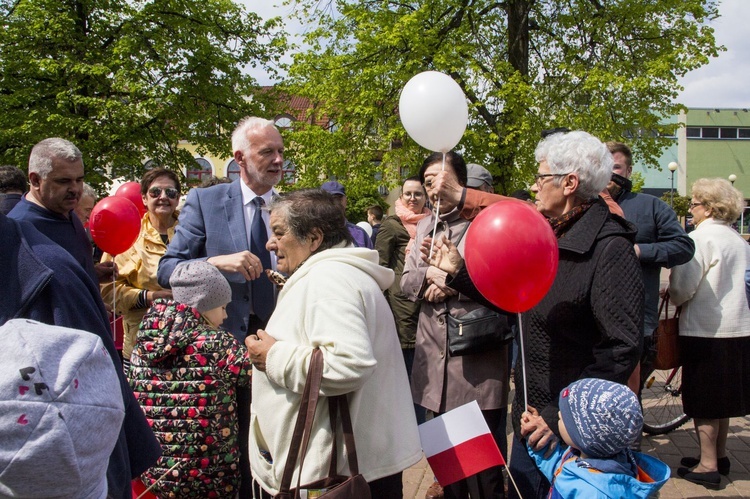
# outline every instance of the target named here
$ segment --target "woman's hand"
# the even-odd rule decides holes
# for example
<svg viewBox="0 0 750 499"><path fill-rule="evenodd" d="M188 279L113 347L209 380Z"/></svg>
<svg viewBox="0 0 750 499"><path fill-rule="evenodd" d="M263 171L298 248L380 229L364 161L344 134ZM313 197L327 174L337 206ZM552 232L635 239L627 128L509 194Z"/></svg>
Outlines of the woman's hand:
<svg viewBox="0 0 750 499"><path fill-rule="evenodd" d="M529 446L535 451L539 451L549 444L547 455L554 451L559 441L547 424L534 407L528 406L527 410L521 415L521 433L526 439Z"/></svg>
<svg viewBox="0 0 750 499"><path fill-rule="evenodd" d="M266 368L266 360L268 352L276 341L276 340L263 330L259 329L255 335L250 335L246 337L245 342L251 361L256 369L265 372Z"/></svg>
<svg viewBox="0 0 750 499"><path fill-rule="evenodd" d="M429 237L424 240L420 249L422 254L422 260L450 275L455 276L464 265L464 261L455 245L444 235L440 239L435 242L432 256L429 255L430 246L432 241Z"/></svg>

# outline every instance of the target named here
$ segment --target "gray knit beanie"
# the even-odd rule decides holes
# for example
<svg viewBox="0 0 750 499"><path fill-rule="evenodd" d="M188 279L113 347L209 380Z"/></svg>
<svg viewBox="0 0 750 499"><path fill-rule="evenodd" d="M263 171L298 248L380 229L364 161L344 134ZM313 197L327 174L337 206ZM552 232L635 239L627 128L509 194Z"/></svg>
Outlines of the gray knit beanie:
<svg viewBox="0 0 750 499"><path fill-rule="evenodd" d="M226 279L216 267L202 260L197 260L184 263L176 267L170 278L170 284L175 301L194 307L201 313L223 306L230 302L232 294L231 287Z"/></svg>
<svg viewBox="0 0 750 499"><path fill-rule="evenodd" d="M107 496L106 473L110 455L117 441L124 416L122 389L111 357L100 339L92 333L44 324L24 319L7 321L0 329L0 434L3 442L0 446L0 497L100 499Z"/></svg>
<svg viewBox="0 0 750 499"><path fill-rule="evenodd" d="M626 386L602 379L588 378L574 382L562 391L559 398L559 408L563 422L575 448L593 458L605 458L613 456L631 445L642 431L643 419L641 408L636 395Z"/></svg>

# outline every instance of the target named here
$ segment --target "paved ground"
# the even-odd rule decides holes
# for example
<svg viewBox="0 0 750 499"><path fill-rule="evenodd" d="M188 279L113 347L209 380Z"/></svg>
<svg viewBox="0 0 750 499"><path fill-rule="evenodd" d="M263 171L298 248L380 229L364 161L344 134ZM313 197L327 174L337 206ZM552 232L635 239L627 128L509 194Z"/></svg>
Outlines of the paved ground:
<svg viewBox="0 0 750 499"><path fill-rule="evenodd" d="M658 458L671 467L672 477L661 490L661 499L727 497L736 498L750 498L750 416L730 419L729 435L727 445L728 455L731 462L731 471L728 477L722 477L721 490L713 491L679 478L676 473L681 458L687 456L697 456L698 443L692 421L666 435L649 437L644 437L642 444L642 451ZM404 499L424 499L426 491L433 481L433 475L425 458L417 464L404 472Z"/></svg>

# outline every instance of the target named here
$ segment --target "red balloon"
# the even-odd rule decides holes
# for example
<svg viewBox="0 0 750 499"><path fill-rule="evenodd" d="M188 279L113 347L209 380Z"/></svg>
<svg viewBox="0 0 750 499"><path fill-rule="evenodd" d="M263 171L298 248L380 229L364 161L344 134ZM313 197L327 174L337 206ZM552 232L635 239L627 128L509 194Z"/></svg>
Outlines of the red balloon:
<svg viewBox="0 0 750 499"><path fill-rule="evenodd" d="M531 204L520 200L511 199L498 202L485 209L474 219L466 235L465 258L467 269L473 282L484 297L499 308L511 312L524 312L536 305L548 292L555 278L558 265L558 250L557 241L549 223Z"/></svg>
<svg viewBox="0 0 750 499"><path fill-rule="evenodd" d="M135 205L128 199L124 197L110 196L99 201L93 208L89 221L90 232L95 243L104 251L112 255L118 255L131 247L139 236L141 225L141 218Z"/></svg>
<svg viewBox="0 0 750 499"><path fill-rule="evenodd" d="M142 217L146 213L147 209L143 201L141 190L141 186L139 182L130 181L123 184L116 190L115 196L127 198L135 205Z"/></svg>

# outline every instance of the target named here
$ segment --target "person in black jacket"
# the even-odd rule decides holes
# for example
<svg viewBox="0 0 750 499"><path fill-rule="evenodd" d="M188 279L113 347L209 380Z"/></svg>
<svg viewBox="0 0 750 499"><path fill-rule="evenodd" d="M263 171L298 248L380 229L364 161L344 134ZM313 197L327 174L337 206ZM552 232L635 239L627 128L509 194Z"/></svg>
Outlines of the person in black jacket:
<svg viewBox="0 0 750 499"><path fill-rule="evenodd" d="M0 325L17 318L31 319L42 323L87 331L99 337L113 362L119 380L125 412L124 419L109 459L107 471L108 497L115 499L128 499L132 498L131 481L155 463L161 452L161 448L132 392L124 375L112 336L105 308L99 294L99 289L83 268L68 252L41 233L30 223L11 219L0 213L0 273L3 277L3 298L0 302Z"/></svg>
<svg viewBox="0 0 750 499"><path fill-rule="evenodd" d="M636 230L634 226L620 217L610 214L606 204L599 196L611 177L613 158L603 143L586 132L576 131L552 135L541 141L534 154L539 165L536 180L531 189L536 195L535 206L549 221L558 240L559 266L555 280L549 292L534 308L522 314L522 338L527 359L515 370L516 395L513 405L514 438L510 470L524 498L547 497L550 483L539 471L527 451L527 445L537 450L558 445L560 439L558 397L560 391L573 381L585 378L599 378L625 384L639 360L643 301L643 279L633 246ZM430 262L453 276L445 283L460 292L483 303L454 247L445 241L438 241ZM523 368L526 372L529 408L524 407ZM509 497L516 497L516 491L511 487Z"/></svg>

